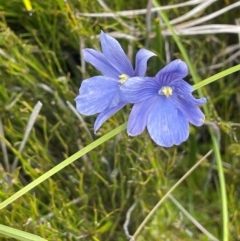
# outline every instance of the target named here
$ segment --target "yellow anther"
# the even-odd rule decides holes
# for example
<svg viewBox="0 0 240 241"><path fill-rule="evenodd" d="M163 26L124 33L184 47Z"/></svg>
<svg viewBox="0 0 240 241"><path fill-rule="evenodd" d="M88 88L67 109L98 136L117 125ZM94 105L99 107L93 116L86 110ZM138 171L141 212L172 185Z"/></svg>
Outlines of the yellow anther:
<svg viewBox="0 0 240 241"><path fill-rule="evenodd" d="M120 74L122 75L119 75L120 80L119 81L122 85L129 77L129 76L125 74Z"/></svg>
<svg viewBox="0 0 240 241"><path fill-rule="evenodd" d="M166 95L164 96L169 97L171 94L172 96L173 90L171 87L167 86L163 86L158 93L161 95Z"/></svg>

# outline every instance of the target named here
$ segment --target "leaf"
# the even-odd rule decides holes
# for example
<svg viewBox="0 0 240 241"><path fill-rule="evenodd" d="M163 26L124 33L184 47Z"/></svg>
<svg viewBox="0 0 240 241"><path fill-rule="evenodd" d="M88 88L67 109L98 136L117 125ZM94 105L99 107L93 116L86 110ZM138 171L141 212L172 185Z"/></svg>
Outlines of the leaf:
<svg viewBox="0 0 240 241"><path fill-rule="evenodd" d="M18 240L25 241L47 241L46 239L42 238L39 236L26 232L16 229L3 225L0 224L0 234L6 235L6 236L14 238Z"/></svg>

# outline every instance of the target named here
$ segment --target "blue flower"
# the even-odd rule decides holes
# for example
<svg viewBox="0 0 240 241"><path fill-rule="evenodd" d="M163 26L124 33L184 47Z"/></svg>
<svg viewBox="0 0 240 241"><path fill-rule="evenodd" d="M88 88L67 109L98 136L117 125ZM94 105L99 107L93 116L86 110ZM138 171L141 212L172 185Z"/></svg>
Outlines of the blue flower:
<svg viewBox="0 0 240 241"><path fill-rule="evenodd" d="M96 132L105 121L126 105L126 102L122 101L121 94L121 89L120 87L124 85L128 78L130 82L130 77L139 76L144 77L147 67L147 60L156 54L144 49L139 50L136 56L135 71L130 61L124 52L118 41L101 31L100 38L102 52L87 48L83 50L84 59L91 64L102 73L102 75L90 78L83 81L79 90L79 95L75 98L77 109L82 115L91 115L100 113L97 118L94 124L94 131Z"/></svg>
<svg viewBox="0 0 240 241"><path fill-rule="evenodd" d="M206 102L206 98L196 99L192 96L193 87L182 79L188 74L188 69L186 63L178 59L173 61L160 70L154 78L144 77L146 78L140 78L136 77L127 82L121 87L123 90L123 98L130 103L134 103L128 122L127 131L129 135L134 136L141 134L146 126L152 139L160 146L169 147L173 145L179 145L189 137L189 122L196 126L201 126L204 122L205 117L204 115L198 106L203 104Z"/></svg>

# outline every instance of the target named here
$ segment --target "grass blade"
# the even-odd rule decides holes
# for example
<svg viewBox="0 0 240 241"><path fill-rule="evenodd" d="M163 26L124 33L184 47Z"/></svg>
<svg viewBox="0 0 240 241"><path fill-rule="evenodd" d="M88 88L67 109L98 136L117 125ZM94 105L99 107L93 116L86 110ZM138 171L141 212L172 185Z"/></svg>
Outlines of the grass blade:
<svg viewBox="0 0 240 241"><path fill-rule="evenodd" d="M126 122L108 133L90 144L84 148L74 154L47 172L42 175L38 178L17 192L1 203L0 204L0 209L2 209L23 195L35 187L67 166L72 163L76 160L95 148L105 142L109 139L113 137L122 131L126 129Z"/></svg>
<svg viewBox="0 0 240 241"><path fill-rule="evenodd" d="M9 237L23 241L47 241L47 240L36 235L31 234L20 230L16 229L0 224L0 234L2 234Z"/></svg>

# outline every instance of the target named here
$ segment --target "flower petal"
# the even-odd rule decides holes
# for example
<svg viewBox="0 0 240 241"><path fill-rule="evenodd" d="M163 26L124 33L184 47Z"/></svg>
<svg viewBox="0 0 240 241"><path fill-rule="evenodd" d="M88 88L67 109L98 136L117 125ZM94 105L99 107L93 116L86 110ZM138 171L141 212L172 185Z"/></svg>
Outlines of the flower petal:
<svg viewBox="0 0 240 241"><path fill-rule="evenodd" d="M135 104L133 107L128 120L127 129L127 133L132 136L135 136L141 134L144 130L147 124L148 118L150 113L156 104L158 100L158 97L152 97L154 98L149 98L148 100Z"/></svg>
<svg viewBox="0 0 240 241"><path fill-rule="evenodd" d="M206 98L202 98L198 99L194 98L192 94L188 89L184 88L183 83L181 87L180 86L175 88L174 89L174 95L176 95L184 99L189 102L191 102L193 104L198 105L202 105L206 103ZM185 80L184 82L186 83Z"/></svg>
<svg viewBox="0 0 240 241"><path fill-rule="evenodd" d="M135 67L134 76L145 76L145 75L147 68L147 62L150 57L155 56L157 55L148 50L144 49L140 49L137 53L136 56Z"/></svg>
<svg viewBox="0 0 240 241"><path fill-rule="evenodd" d="M159 87L159 83L157 82L155 78L145 77L134 77L126 80L120 87L122 98L125 101L129 103L138 103L155 96L158 96Z"/></svg>
<svg viewBox="0 0 240 241"><path fill-rule="evenodd" d="M205 116L198 106L179 96L172 96L168 99L171 99L176 106L182 113L187 119L189 122L196 126L200 126L203 125L205 118ZM196 99L195 99L196 101L198 100Z"/></svg>
<svg viewBox="0 0 240 241"><path fill-rule="evenodd" d="M131 77L134 76L134 73L132 65L130 61L120 45L117 40L112 37L109 36L102 31L101 30L100 38L102 49L102 51L107 60L114 66L114 68L118 70L118 74L121 75L121 74L125 74Z"/></svg>
<svg viewBox="0 0 240 241"><path fill-rule="evenodd" d="M188 83L182 79L176 79L171 81L171 86L173 87L174 91L175 92L181 95L184 94L191 94L193 90L193 87Z"/></svg>
<svg viewBox="0 0 240 241"><path fill-rule="evenodd" d="M118 91L115 92L115 94L112 98L110 103L108 107L111 108L116 107L119 103L121 99L119 88L118 86Z"/></svg>
<svg viewBox="0 0 240 241"><path fill-rule="evenodd" d="M180 144L188 138L189 134L189 124L186 118L182 114L176 107L171 100L164 96L162 96L158 102L155 107L151 112L149 116L147 126L149 133L151 137L158 145L166 147L170 147L175 144L176 145Z"/></svg>
<svg viewBox="0 0 240 241"><path fill-rule="evenodd" d="M76 98L75 101L76 101L77 109L81 114L86 115L91 115L102 112L105 109L110 105L112 104L112 101L114 97L119 91L118 82L114 79L103 76L97 76L85 80L83 81L79 90L79 94ZM116 106L119 103L115 103Z"/></svg>
<svg viewBox="0 0 240 241"><path fill-rule="evenodd" d="M172 82L183 78L183 77L187 76L188 72L188 69L187 64L179 59L176 59L168 64L162 69L157 73L156 78L160 81L163 86L171 84Z"/></svg>
<svg viewBox="0 0 240 241"><path fill-rule="evenodd" d="M105 121L111 117L119 110L123 108L126 104L125 102L120 102L117 106L112 108L108 108L101 112L98 116L94 124L94 132L96 133L97 131Z"/></svg>
<svg viewBox="0 0 240 241"><path fill-rule="evenodd" d="M85 48L87 49L83 49L83 56L85 60L91 64L104 75L110 77L114 78L119 79L118 69L117 71L107 60L103 53L97 51L93 49L91 49Z"/></svg>

